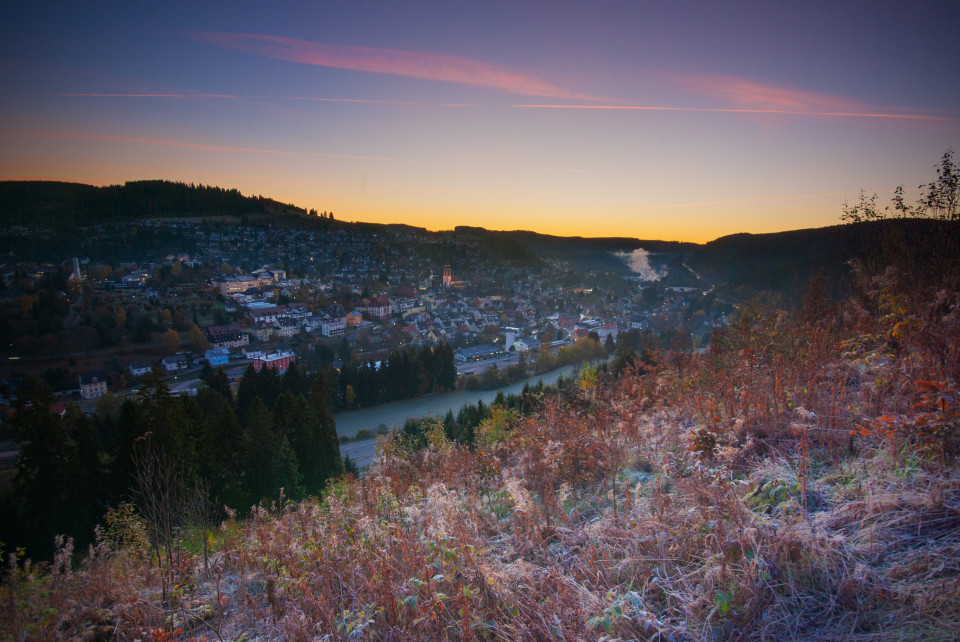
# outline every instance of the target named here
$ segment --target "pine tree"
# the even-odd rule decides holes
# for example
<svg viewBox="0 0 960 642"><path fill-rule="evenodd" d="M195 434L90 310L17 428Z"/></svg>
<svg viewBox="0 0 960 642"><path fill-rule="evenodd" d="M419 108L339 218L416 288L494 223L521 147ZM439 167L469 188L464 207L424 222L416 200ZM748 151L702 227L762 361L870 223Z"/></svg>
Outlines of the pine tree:
<svg viewBox="0 0 960 642"><path fill-rule="evenodd" d="M275 497L283 488L283 494L285 498L296 501L304 497L304 489L302 483L302 476L299 469L296 455L288 440L284 437L280 437L279 442L272 458L272 484Z"/></svg>
<svg viewBox="0 0 960 642"><path fill-rule="evenodd" d="M278 445L277 440L272 430L272 420L267 407L259 397L255 397L250 405L247 424L244 433L243 483L244 493L248 505L256 504L273 496L276 489L274 482L274 461Z"/></svg>
<svg viewBox="0 0 960 642"><path fill-rule="evenodd" d="M232 404L234 401L232 390L227 376L222 367L218 367L216 371L212 374L207 382L210 389L217 392L226 400Z"/></svg>
<svg viewBox="0 0 960 642"><path fill-rule="evenodd" d="M316 444L318 454L316 483L318 486L330 479L338 477L343 471L343 463L340 456L339 441L334 417L327 404L330 394L329 386L323 373L319 373L314 377L309 400L315 412L317 429Z"/></svg>
<svg viewBox="0 0 960 642"><path fill-rule="evenodd" d="M238 385L236 400L236 410L238 419L242 424L246 425L247 421L247 414L254 398L258 396L257 375L253 365L251 363L246 369Z"/></svg>
<svg viewBox="0 0 960 642"><path fill-rule="evenodd" d="M46 386L38 380L29 378L19 397L16 411L11 421L19 446L19 453L14 488L17 512L15 534L18 540L26 544L31 553L41 557L50 555L54 535L65 533L77 535L80 542L88 541L98 514L97 498L101 491L101 473L99 465L99 445L95 424L75 406L71 406L63 418L49 411L53 398Z"/></svg>

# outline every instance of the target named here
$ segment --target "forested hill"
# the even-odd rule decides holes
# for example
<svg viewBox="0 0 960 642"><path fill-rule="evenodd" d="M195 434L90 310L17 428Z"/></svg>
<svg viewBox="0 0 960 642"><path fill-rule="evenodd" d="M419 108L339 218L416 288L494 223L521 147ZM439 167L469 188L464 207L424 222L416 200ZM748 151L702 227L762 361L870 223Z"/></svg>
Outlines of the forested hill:
<svg viewBox="0 0 960 642"><path fill-rule="evenodd" d="M939 248L942 239L956 235L955 229L944 229L945 222L928 219L891 219L769 234L734 234L703 244L631 238L591 238L554 236L530 231L496 231L459 225L455 230L435 234L478 243L495 260L529 264L540 259L558 259L585 271L629 271L624 256L640 248L649 253L651 266L677 279L701 275L700 283L796 294L811 277L821 274L842 294L849 274L848 262L855 258L879 264L897 263L926 268L932 253L918 248ZM317 212L259 196L245 196L235 189L158 180L150 180L103 187L74 183L43 181L0 181L0 226L24 225L60 231L59 239L71 239L76 226L142 219L192 217L230 217L254 223L319 220ZM373 233L390 227L430 232L421 228L335 221L324 219L323 224ZM61 247L51 239L46 239L45 247Z"/></svg>
<svg viewBox="0 0 960 642"><path fill-rule="evenodd" d="M812 277L822 273L834 287L840 288L849 272L848 261L855 259L878 265L896 264L926 267L918 264L927 261L941 244L938 240L955 235L955 230L946 222L929 219L888 219L884 220L767 234L742 233L719 238L696 249L687 259L687 264L709 283L731 283L759 290L795 291Z"/></svg>
<svg viewBox="0 0 960 642"><path fill-rule="evenodd" d="M0 181L0 219L6 225L25 225L54 228L141 218L211 216L233 216L277 214L307 215L306 211L293 205L283 204L267 198L245 196L235 189L158 180L150 180L100 187L75 183L40 181Z"/></svg>

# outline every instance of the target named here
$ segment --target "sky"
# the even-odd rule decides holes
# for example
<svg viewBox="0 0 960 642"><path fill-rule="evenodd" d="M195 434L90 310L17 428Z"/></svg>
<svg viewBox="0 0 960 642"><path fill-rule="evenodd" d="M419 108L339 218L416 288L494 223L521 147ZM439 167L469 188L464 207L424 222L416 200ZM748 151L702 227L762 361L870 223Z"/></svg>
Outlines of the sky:
<svg viewBox="0 0 960 642"><path fill-rule="evenodd" d="M365 2L287 1L127 2L22 3L5 9L0 35L0 180L58 180L104 185L144 179L164 179L220 186L332 213L341 220L411 224L436 230L468 225L565 235L629 237L704 242L734 232L760 233L837 224L845 200L856 201L861 188L886 204L898 184L914 199L947 149L960 150L960 2L650 2L641 1L545 2Z"/></svg>

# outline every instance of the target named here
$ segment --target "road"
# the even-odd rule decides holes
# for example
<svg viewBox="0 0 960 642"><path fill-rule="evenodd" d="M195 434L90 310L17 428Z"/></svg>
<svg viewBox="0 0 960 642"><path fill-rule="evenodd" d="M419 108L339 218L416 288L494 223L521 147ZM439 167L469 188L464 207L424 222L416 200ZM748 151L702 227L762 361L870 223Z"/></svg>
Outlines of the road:
<svg viewBox="0 0 960 642"><path fill-rule="evenodd" d="M484 390L482 391L457 391L433 394L415 399L404 400L358 410L339 413L335 416L337 431L340 436L355 436L360 429L367 429L375 432L379 427L394 428L402 427L408 418L422 418L430 415L443 416L450 410L456 414L464 404L474 404L480 399L489 405L496 397L498 390ZM527 382L532 386L541 380L546 384L553 384L560 376L569 377L579 371L580 364L572 364L544 374L533 376L502 388L504 394L520 393ZM360 467L370 465L375 454L376 439L340 445L341 456L348 456Z"/></svg>

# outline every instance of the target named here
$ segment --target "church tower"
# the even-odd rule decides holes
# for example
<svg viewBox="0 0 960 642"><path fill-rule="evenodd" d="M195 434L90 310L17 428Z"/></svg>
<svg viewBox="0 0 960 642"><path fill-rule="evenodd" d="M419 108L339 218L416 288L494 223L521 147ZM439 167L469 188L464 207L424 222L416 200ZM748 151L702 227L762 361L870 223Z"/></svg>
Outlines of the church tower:
<svg viewBox="0 0 960 642"><path fill-rule="evenodd" d="M452 281L452 271L451 266L448 264L443 267L443 288L450 288Z"/></svg>

